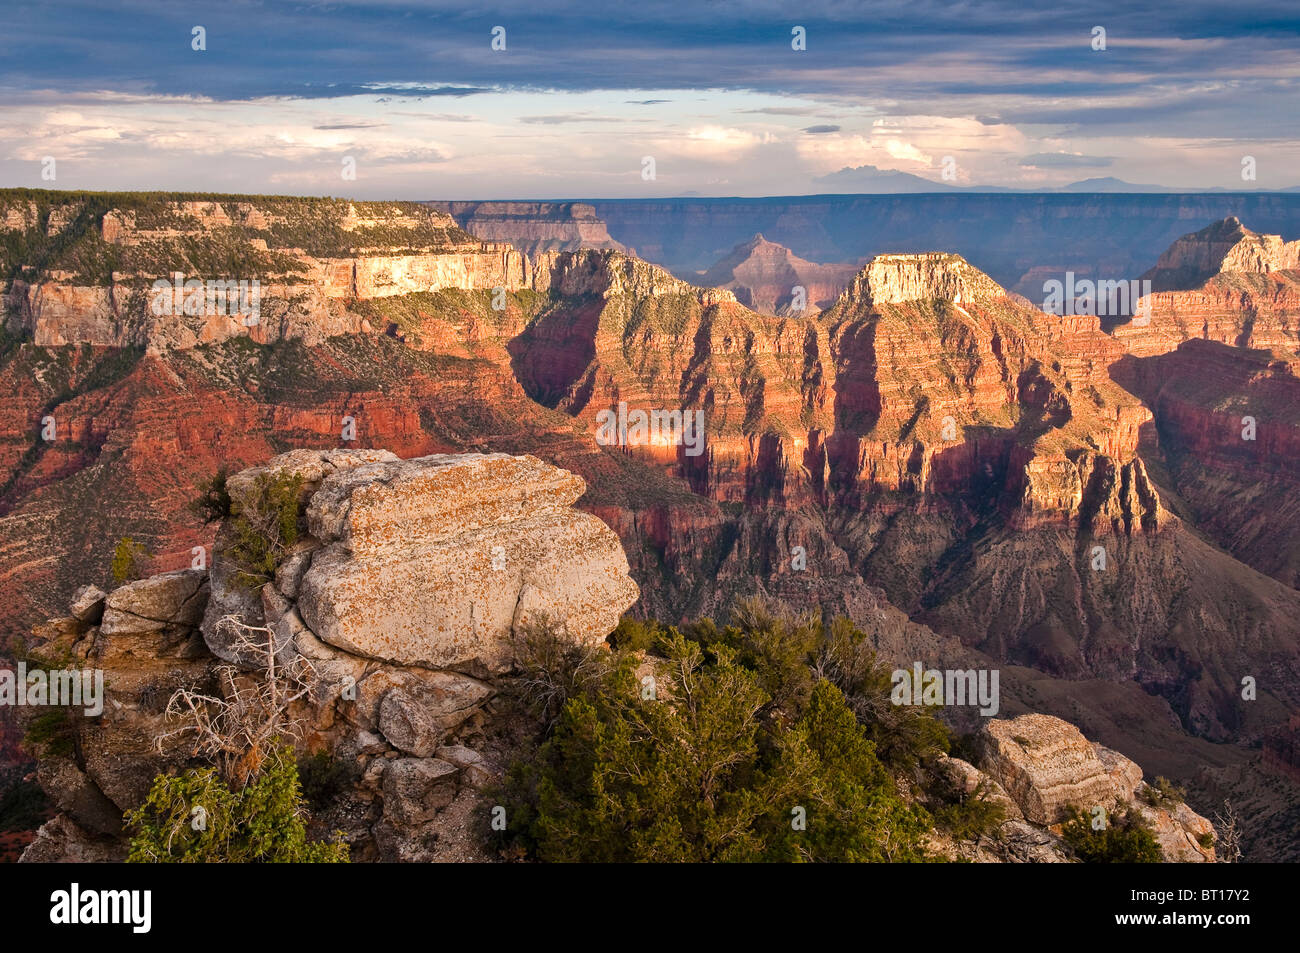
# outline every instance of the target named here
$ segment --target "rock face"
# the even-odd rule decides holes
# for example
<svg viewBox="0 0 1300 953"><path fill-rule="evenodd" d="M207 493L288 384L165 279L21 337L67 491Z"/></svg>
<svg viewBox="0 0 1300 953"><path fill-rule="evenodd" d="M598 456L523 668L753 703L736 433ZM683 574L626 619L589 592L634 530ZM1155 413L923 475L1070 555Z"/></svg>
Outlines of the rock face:
<svg viewBox="0 0 1300 953"><path fill-rule="evenodd" d="M1291 352L1247 349L1194 338L1169 353L1128 361L1116 372L1134 394L1141 395L1154 414L1159 448L1174 486L1199 527L1209 532L1217 544L1246 564L1294 588L1300 587L1300 469L1294 464L1300 454L1300 358Z"/></svg>
<svg viewBox="0 0 1300 953"><path fill-rule="evenodd" d="M307 526L319 546L301 554L311 567L278 593L286 602L260 618L277 624L294 602L304 624L323 642L358 656L432 668L472 667L497 671L508 664L507 637L521 625L544 617L581 641L602 641L639 594L617 536L597 518L568 508L586 489L581 478L532 458L504 455L438 455L403 461L390 458L366 462L348 453L312 455L298 450L268 462L265 471L316 476L323 464L334 469L313 487L306 509ZM214 651L223 651L216 615L234 603L221 594L209 610L204 630ZM249 477L243 474L230 480L232 500L239 496ZM219 551L213 566L214 579L226 575Z"/></svg>
<svg viewBox="0 0 1300 953"><path fill-rule="evenodd" d="M627 251L625 247L611 237L603 220L598 217L592 205L580 203L491 202L430 202L430 206L450 214L462 228L478 238L493 242L508 242L520 251L530 255L552 251L573 251L590 248L604 250Z"/></svg>
<svg viewBox="0 0 1300 953"><path fill-rule="evenodd" d="M698 283L732 291L740 302L759 313L770 315L811 313L829 306L846 287L858 270L858 265L845 263L819 264L797 257L788 249L757 234L750 240L740 244L698 277ZM803 288L803 307L796 307L795 288Z"/></svg>
<svg viewBox="0 0 1300 953"><path fill-rule="evenodd" d="M1117 767L1115 777L1103 764L1094 748L1075 727L1062 720L1043 715L1025 715L1013 720L992 720L981 737L984 747L981 762L1016 802L1029 820L1042 825L1056 824L1064 820L1069 807L1093 808L1096 804L1110 809L1124 790L1130 795L1141 779L1140 769L1132 777L1132 762Z"/></svg>
<svg viewBox="0 0 1300 953"><path fill-rule="evenodd" d="M1213 825L1182 803L1155 806L1140 797L1147 789L1140 766L1114 751L1087 740L1074 725L1048 715L1030 714L1009 720L992 719L979 734L981 770L994 782L992 798L1007 797L1016 805L1025 820L1040 826L1054 826L1065 820L1071 807L1089 814L1099 806L1108 812L1134 808L1153 830L1166 862L1214 862L1214 849L1201 846L1199 838L1213 833Z"/></svg>
<svg viewBox="0 0 1300 953"><path fill-rule="evenodd" d="M143 208L94 206L78 200L46 210L48 234L59 234L65 248L62 258L27 269L4 290L5 323L44 347L83 344L171 351L243 336L262 345L288 339L316 345L332 335L382 333L390 328L373 326L362 302L407 295L443 292L552 291L573 295L601 292L659 294L688 292L691 288L659 268L616 254L617 241L577 242L573 250L538 249L530 256L503 242L480 241L458 228L450 215L420 204L231 196L227 202L161 201ZM24 232L41 229L33 209L0 199L8 230ZM212 282L257 281L257 308L229 293ZM240 263L234 274L194 274L190 261L203 258ZM79 264L82 253L104 255L114 263L109 271L86 273Z"/></svg>
<svg viewBox="0 0 1300 953"><path fill-rule="evenodd" d="M949 300L956 304L970 303L981 298L1002 298L1007 293L989 277L971 266L958 255L947 254L903 255L877 255L856 276L845 293L846 300L855 300L873 304L898 304L914 301Z"/></svg>
<svg viewBox="0 0 1300 953"><path fill-rule="evenodd" d="M1223 273L1252 273L1265 274L1281 270L1300 270L1300 241L1284 242L1279 235L1262 235L1247 229L1235 215L1214 223L1201 230L1182 236L1161 255L1154 268L1142 275L1142 279L1151 281L1153 292L1191 290L1213 276Z"/></svg>
<svg viewBox="0 0 1300 953"><path fill-rule="evenodd" d="M1134 357L1148 357L1173 351L1185 340L1199 338L1247 348L1277 348L1295 353L1300 347L1300 241L1284 242L1279 235L1259 234L1248 229L1234 216L1179 238L1141 278L1151 282L1151 294L1144 300L1149 312L1147 321L1130 321L1115 328L1115 335Z"/></svg>
<svg viewBox="0 0 1300 953"><path fill-rule="evenodd" d="M250 513L261 477L300 476L302 518L310 534L282 560L273 579L252 590L233 573L229 524L219 529L211 571L166 572L110 591L98 626L87 608L104 594L79 589L73 603L81 615L56 620L39 630L35 649L105 670L106 700L102 716L74 719L72 751L42 750L39 775L60 811L27 850L26 860L121 859L121 814L141 803L157 773L194 765L189 741L163 713L177 688L218 694L226 683L216 675L222 662L255 672L265 655L237 653L225 616L269 630L280 663L308 659L310 693L292 708L301 753L322 752L351 780L328 827L345 831L356 859L431 860L442 813L456 801L467 811L478 790L499 777L499 761L477 749L487 744L485 707L497 691L484 677L509 670L511 633L518 625L544 619L573 639L598 644L638 596L617 536L600 521L569 506L586 488L581 478L528 456L464 454L402 460L384 450L295 451L229 477L226 484L236 512Z"/></svg>

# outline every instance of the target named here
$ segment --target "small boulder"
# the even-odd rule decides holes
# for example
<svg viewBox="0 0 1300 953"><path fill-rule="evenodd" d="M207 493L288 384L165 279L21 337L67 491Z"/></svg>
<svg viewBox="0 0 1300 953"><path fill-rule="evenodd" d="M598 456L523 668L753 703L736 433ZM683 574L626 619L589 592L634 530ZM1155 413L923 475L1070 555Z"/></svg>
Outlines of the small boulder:
<svg viewBox="0 0 1300 953"><path fill-rule="evenodd" d="M437 812L447 807L455 798L459 769L447 762L434 758L400 758L389 761L384 769L382 787L384 802L384 816L400 826L419 825L432 819Z"/></svg>
<svg viewBox="0 0 1300 953"><path fill-rule="evenodd" d="M93 585L79 587L74 593L69 609L71 615L81 621L91 625L98 624L103 617L107 595L104 591Z"/></svg>
<svg viewBox="0 0 1300 953"><path fill-rule="evenodd" d="M439 725L432 712L421 704L419 699L401 688L394 688L383 697L379 712L379 728L384 738L396 748L417 758L426 758L434 753L444 736L445 730Z"/></svg>

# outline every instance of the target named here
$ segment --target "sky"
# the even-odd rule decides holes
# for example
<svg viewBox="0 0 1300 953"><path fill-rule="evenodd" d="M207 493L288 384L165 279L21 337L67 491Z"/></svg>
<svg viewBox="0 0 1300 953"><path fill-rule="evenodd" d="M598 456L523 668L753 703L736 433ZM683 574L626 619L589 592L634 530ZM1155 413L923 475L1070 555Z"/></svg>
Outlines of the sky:
<svg viewBox="0 0 1300 953"><path fill-rule="evenodd" d="M750 196L893 190L904 172L940 189L967 187L1049 189L1100 176L1176 189L1276 189L1300 186L1300 3L1187 0L1152 10L1133 3L1055 2L1031 11L1026 0L882 3L860 0L655 2L503 0L411 3L185 2L42 0L8 8L0 41L0 185L71 189L149 189L337 195L363 199L652 198L692 195Z"/></svg>

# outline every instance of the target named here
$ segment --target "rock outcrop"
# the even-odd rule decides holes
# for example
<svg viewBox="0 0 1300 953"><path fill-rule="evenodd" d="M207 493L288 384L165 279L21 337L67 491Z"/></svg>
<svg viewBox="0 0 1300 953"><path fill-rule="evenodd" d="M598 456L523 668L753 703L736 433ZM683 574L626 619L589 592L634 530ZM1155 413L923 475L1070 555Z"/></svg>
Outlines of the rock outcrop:
<svg viewBox="0 0 1300 953"><path fill-rule="evenodd" d="M939 845L942 853L979 862L997 861L1047 863L1072 862L1075 854L1061 838L1061 824L1076 810L1090 819L1134 811L1152 831L1165 862L1215 862L1214 827L1180 800L1161 795L1143 781L1143 769L1119 753L1087 740L1073 724L1045 714L1025 714L1013 719L992 719L976 735L975 763L951 757L941 758L935 768L954 790L967 797L977 797L1002 809L1002 819L995 833L966 841Z"/></svg>
<svg viewBox="0 0 1300 953"><path fill-rule="evenodd" d="M971 303L982 298L1003 298L1007 293L995 282L956 254L933 253L929 254L898 254L878 255L859 271L844 293L845 300L877 305L922 301L948 300L956 304Z"/></svg>
<svg viewBox="0 0 1300 953"><path fill-rule="evenodd" d="M694 278L699 284L733 291L740 302L758 313L769 315L790 314L794 316L809 315L830 305L857 273L859 266L851 263L818 264L795 256L790 250L757 234L752 239L737 245L730 253Z"/></svg>
<svg viewBox="0 0 1300 953"><path fill-rule="evenodd" d="M236 513L255 506L259 477L299 478L308 537L281 561L273 579L252 589L232 567L230 523L219 532L212 570L165 573L121 586L108 594L100 624L86 610L95 593L78 590L73 602L78 613L38 629L35 650L50 657L66 656L105 672L106 700L102 716L73 719L71 749L42 749L39 778L60 811L29 847L26 860L120 859L123 854L121 815L141 803L156 774L195 763L190 740L165 713L168 699L180 688L211 694L225 690L218 668L229 661L256 676L259 657L231 638L230 618L267 630L282 663L305 659L309 692L291 711L302 753L322 752L352 780L329 822L346 833L356 859L426 860L434 856L440 814L459 799L469 801L500 772L483 727L495 688L489 679L512 666L511 639L519 627L536 621L584 642L600 643L638 595L616 535L593 517L568 509L585 488L581 478L527 456L461 454L402 460L385 451L292 451L229 478L227 485Z"/></svg>
<svg viewBox="0 0 1300 953"><path fill-rule="evenodd" d="M1141 276L1143 280L1151 280L1153 292L1192 290L1216 275L1227 273L1254 273L1263 274L1283 270L1300 270L1300 241L1284 242L1280 236L1259 234L1246 227L1234 216L1214 223L1201 230L1182 236L1161 254L1155 266Z"/></svg>
<svg viewBox="0 0 1300 953"><path fill-rule="evenodd" d="M1161 802L1143 780L1143 771L1136 763L1105 747L1088 741L1076 727L1058 718L1040 714L1027 714L1011 720L994 719L977 735L980 747L979 768L997 784L992 790L1011 799L1028 822L1048 828L1063 823L1073 808L1091 816L1097 807L1108 813L1134 809L1154 832L1166 862L1214 862L1214 848L1201 845L1201 839L1214 834L1212 824L1181 802Z"/></svg>
<svg viewBox="0 0 1300 953"><path fill-rule="evenodd" d="M491 202L429 202L430 206L450 214L463 229L481 239L493 242L506 242L528 255L554 251L575 251L589 248L602 250L627 251L625 247L610 236L603 220L598 217L593 206L583 203Z"/></svg>
<svg viewBox="0 0 1300 953"><path fill-rule="evenodd" d="M569 509L586 488L581 478L530 458L495 454L476 457L442 455L407 461L366 464L324 479L306 511L309 528L324 547L314 554L299 587L298 608L305 623L321 640L357 655L405 664L445 668L474 665L496 670L509 663L506 637L531 620L548 619L580 641L600 641L639 595L617 536L596 517Z"/></svg>
<svg viewBox="0 0 1300 953"><path fill-rule="evenodd" d="M1140 318L1119 325L1114 333L1133 357L1148 357L1173 351L1185 340L1199 338L1252 349L1279 348L1293 353L1300 349L1300 241L1284 242L1279 235L1256 234L1232 216L1178 239L1141 278L1150 282L1151 293L1139 302Z"/></svg>

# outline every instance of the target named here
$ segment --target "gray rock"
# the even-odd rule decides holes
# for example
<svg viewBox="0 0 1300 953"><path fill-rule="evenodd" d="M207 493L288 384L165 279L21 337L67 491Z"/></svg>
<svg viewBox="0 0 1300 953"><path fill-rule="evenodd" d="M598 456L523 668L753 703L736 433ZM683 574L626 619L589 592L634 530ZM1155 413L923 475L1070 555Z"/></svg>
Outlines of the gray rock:
<svg viewBox="0 0 1300 953"><path fill-rule="evenodd" d="M50 757L40 760L37 770L37 779L43 790L48 793L58 809L64 812L81 827L93 833L114 836L121 834L123 814L69 758Z"/></svg>
<svg viewBox="0 0 1300 953"><path fill-rule="evenodd" d="M473 715L494 692L491 686L481 681L451 672L434 672L418 669L381 668L364 677L357 686L357 700L346 715L360 727L370 730L378 729L381 703L388 691L399 687L415 698L444 732L448 732Z"/></svg>
<svg viewBox="0 0 1300 953"><path fill-rule="evenodd" d="M284 597L290 599L297 598L302 577L310 566L313 553L320 544L314 539L301 540L295 545L294 550L277 569L274 580L276 590Z"/></svg>
<svg viewBox="0 0 1300 953"><path fill-rule="evenodd" d="M392 663L436 669L503 671L511 665L509 638L523 624L544 617L575 640L596 644L605 638L638 595L618 536L597 517L570 508L586 486L578 476L528 456L458 454L365 464L324 477L307 510L309 529L326 546L316 551L298 589L298 609L305 623L320 640L353 654Z"/></svg>
<svg viewBox="0 0 1300 953"><path fill-rule="evenodd" d="M39 829L35 840L26 848L20 859L20 863L120 863L126 859L127 847L122 841L96 834L81 827L65 814L58 814Z"/></svg>
<svg viewBox="0 0 1300 953"><path fill-rule="evenodd" d="M455 765L462 770L461 781L471 787L481 789L500 779L500 770L484 758L482 754L467 747L459 745L439 747L434 754L439 758Z"/></svg>
<svg viewBox="0 0 1300 953"><path fill-rule="evenodd" d="M101 636L111 637L120 634L138 634L164 631L176 628L192 628L198 625L205 611L207 592L205 588L206 572L199 570L182 570L162 574L125 584L106 596L101 629Z"/></svg>
<svg viewBox="0 0 1300 953"><path fill-rule="evenodd" d="M92 625L98 624L103 616L107 596L104 591L93 585L77 588L70 605L70 612L77 619Z"/></svg>
<svg viewBox="0 0 1300 953"><path fill-rule="evenodd" d="M445 731L432 712L421 703L420 699L401 688L393 688L382 698L379 714L379 729L388 742L400 750L417 758L425 758L433 754L444 737Z"/></svg>
<svg viewBox="0 0 1300 953"><path fill-rule="evenodd" d="M459 770L453 765L439 759L429 758L404 758L390 761L384 771L382 787L384 802L384 816L394 823L403 826L417 825L431 820L437 812L448 806L455 797Z"/></svg>

